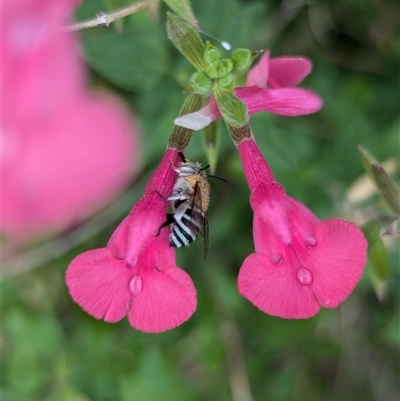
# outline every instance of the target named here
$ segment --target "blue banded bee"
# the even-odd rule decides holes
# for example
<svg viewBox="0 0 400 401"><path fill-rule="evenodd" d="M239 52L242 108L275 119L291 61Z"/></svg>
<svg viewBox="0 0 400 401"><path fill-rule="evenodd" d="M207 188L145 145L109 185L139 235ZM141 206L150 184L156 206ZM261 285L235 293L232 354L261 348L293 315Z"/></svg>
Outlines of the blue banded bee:
<svg viewBox="0 0 400 401"><path fill-rule="evenodd" d="M209 206L210 196L210 186L205 171L209 166L202 168L200 163L196 162L194 163L187 160L182 153L179 153L181 164L177 167L171 165L178 175L173 188L172 194L166 198L171 202L172 212L167 214L167 221L159 228L170 226L169 246L177 248L188 245L195 240L201 231L203 232L204 242L204 258L206 258L208 247L208 221L206 213ZM223 179L219 177L211 176L217 178Z"/></svg>

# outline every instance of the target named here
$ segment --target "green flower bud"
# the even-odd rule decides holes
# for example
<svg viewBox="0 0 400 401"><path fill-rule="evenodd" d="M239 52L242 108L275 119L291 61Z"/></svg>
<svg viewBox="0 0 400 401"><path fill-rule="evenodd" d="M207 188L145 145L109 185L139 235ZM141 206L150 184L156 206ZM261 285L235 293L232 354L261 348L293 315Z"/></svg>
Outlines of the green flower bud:
<svg viewBox="0 0 400 401"><path fill-rule="evenodd" d="M228 74L222 78L218 79L218 85L225 89L232 90L234 89L236 80L234 76L232 74Z"/></svg>
<svg viewBox="0 0 400 401"><path fill-rule="evenodd" d="M221 55L220 51L209 42L207 42L206 45L206 50L204 54L204 61L208 64L213 63L220 60L221 59Z"/></svg>
<svg viewBox="0 0 400 401"><path fill-rule="evenodd" d="M231 72L233 68L233 64L231 60L229 59L222 59L224 60L219 60L214 62L210 64L206 67L205 71L209 77L213 79L222 78L224 77Z"/></svg>
<svg viewBox="0 0 400 401"><path fill-rule="evenodd" d="M205 72L208 76L209 78L213 79L217 79L219 76L219 71L220 61L218 61L207 65Z"/></svg>
<svg viewBox="0 0 400 401"><path fill-rule="evenodd" d="M232 52L231 59L234 65L233 70L234 68L234 73L238 75L241 74L249 69L253 60L251 51L247 49L236 49Z"/></svg>
<svg viewBox="0 0 400 401"><path fill-rule="evenodd" d="M230 59L224 59L220 61L222 65L220 69L220 76L221 78L233 71L234 65L234 64L232 60Z"/></svg>
<svg viewBox="0 0 400 401"><path fill-rule="evenodd" d="M212 90L214 84L213 80L208 77L206 73L202 72L195 72L191 77L189 81L189 86L191 90L195 93L200 94L204 94Z"/></svg>

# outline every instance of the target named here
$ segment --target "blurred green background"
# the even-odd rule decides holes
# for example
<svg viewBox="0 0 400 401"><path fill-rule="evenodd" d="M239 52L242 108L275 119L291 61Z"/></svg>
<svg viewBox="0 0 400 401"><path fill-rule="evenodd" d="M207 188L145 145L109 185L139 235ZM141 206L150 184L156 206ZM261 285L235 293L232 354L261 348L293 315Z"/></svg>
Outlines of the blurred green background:
<svg viewBox="0 0 400 401"><path fill-rule="evenodd" d="M96 28L80 32L83 56L89 67L93 86L116 91L134 111L143 129L143 171L118 202L74 231L24 250L4 262L2 293L2 385L4 401L203 401L207 400L230 401L314 401L399 400L399 278L398 239L386 238L368 264L362 279L351 296L336 310L323 310L311 320L291 321L265 315L237 294L236 279L241 263L252 251L252 214L248 200L249 194L237 153L221 123L221 146L216 174L228 179L228 184L213 180L209 214L210 244L207 262L202 261L203 244L201 240L177 252L179 265L191 275L198 292L198 309L192 318L180 327L162 334L146 334L133 330L125 319L115 325L92 319L71 300L65 286L64 275L70 260L82 251L104 246L118 223L140 197L147 180L165 151L166 143L183 100L182 90L194 70L166 38L164 5L158 22L151 21L145 10L119 21L108 29ZM314 70L302 85L319 93L324 99L324 107L318 114L294 118L279 117L262 113L251 118L251 124L258 143L276 176L290 195L302 201L322 219L333 216L347 219L361 225L374 224L382 234L393 215L378 195L361 195L356 203L347 191L359 191L352 184L365 173L356 144L362 144L380 161L390 161L396 179L398 175L399 139L399 3L395 1L285 1L193 0L193 7L202 30L237 47L271 50L271 56L304 55L314 62ZM111 11L130 2L85 0L75 15L79 21L91 18L100 10ZM207 164L200 133L195 133L186 157Z"/></svg>

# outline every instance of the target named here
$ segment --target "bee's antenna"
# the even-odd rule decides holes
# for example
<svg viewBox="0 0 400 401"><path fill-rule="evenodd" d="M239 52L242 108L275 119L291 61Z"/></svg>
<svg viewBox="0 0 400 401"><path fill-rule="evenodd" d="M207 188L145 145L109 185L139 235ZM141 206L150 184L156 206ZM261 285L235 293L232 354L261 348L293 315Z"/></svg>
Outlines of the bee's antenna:
<svg viewBox="0 0 400 401"><path fill-rule="evenodd" d="M220 180L226 183L228 183L226 182L228 181L223 178L219 176L211 175L207 175L207 177L215 178Z"/></svg>
<svg viewBox="0 0 400 401"><path fill-rule="evenodd" d="M215 178L220 180L226 183L228 182L223 178L219 176L211 175L207 175L207 177ZM209 165L208 165L203 168L201 168L201 171L208 169L211 166Z"/></svg>

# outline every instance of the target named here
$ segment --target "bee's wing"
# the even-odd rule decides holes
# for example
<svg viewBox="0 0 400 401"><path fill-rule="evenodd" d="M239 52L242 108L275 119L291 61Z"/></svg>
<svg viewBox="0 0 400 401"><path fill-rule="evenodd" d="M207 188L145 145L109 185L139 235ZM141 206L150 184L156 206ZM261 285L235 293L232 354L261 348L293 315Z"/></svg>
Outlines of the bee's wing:
<svg viewBox="0 0 400 401"><path fill-rule="evenodd" d="M209 229L207 216L205 213L203 218L202 225L202 230L204 245L204 260L206 260L207 255L208 251L209 237ZM203 210L202 203L201 192L199 183L197 183L194 190L194 194L192 204L192 209L196 206L202 210Z"/></svg>
<svg viewBox="0 0 400 401"><path fill-rule="evenodd" d="M204 259L205 261L208 253L209 237L209 229L207 215L204 216L203 226L203 230L204 248Z"/></svg>

